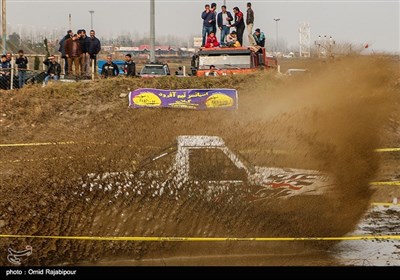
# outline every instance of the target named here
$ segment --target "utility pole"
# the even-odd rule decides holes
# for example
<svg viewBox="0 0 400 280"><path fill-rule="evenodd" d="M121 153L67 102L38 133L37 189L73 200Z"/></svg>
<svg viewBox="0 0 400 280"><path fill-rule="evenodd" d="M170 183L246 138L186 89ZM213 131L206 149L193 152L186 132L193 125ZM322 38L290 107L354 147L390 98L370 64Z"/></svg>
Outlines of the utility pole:
<svg viewBox="0 0 400 280"><path fill-rule="evenodd" d="M3 54L6 54L6 46L7 28L6 11L6 0L2 0L2 13L1 17L2 23L2 36L3 34L2 44Z"/></svg>
<svg viewBox="0 0 400 280"><path fill-rule="evenodd" d="M94 10L89 10L89 12L91 16L91 30L93 30L93 18Z"/></svg>
<svg viewBox="0 0 400 280"><path fill-rule="evenodd" d="M69 29L72 30L72 25L71 12L69 15Z"/></svg>
<svg viewBox="0 0 400 280"><path fill-rule="evenodd" d="M153 63L155 62L155 0L150 0L150 62Z"/></svg>
<svg viewBox="0 0 400 280"><path fill-rule="evenodd" d="M19 38L20 38L19 41L19 46L23 45L22 44L22 28L21 30L22 25L20 24L18 24L19 32L18 30Z"/></svg>
<svg viewBox="0 0 400 280"><path fill-rule="evenodd" d="M274 18L274 20L276 23L276 50L274 51L278 51L278 21L280 21L280 18Z"/></svg>
<svg viewBox="0 0 400 280"><path fill-rule="evenodd" d="M299 24L299 56L302 57L310 57L311 55L310 36L311 36L310 27L310 23L308 22L302 22L300 23Z"/></svg>

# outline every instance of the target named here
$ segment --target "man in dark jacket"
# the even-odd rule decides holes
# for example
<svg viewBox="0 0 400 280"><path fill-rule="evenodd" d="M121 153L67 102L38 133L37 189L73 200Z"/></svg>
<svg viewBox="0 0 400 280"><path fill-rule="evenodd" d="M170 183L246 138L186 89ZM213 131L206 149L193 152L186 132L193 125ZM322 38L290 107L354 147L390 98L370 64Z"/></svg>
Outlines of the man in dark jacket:
<svg viewBox="0 0 400 280"><path fill-rule="evenodd" d="M119 71L118 67L114 62L113 64L111 55L108 55L107 58L107 62L103 65L101 73L101 75L103 78L114 77L119 75Z"/></svg>
<svg viewBox="0 0 400 280"><path fill-rule="evenodd" d="M221 46L225 46L225 38L229 33L230 35L230 29L229 25L231 25L231 21L233 20L232 14L228 11L227 12L226 7L227 6L223 5L221 7L221 12L218 14L217 19L217 24L221 32L220 40Z"/></svg>
<svg viewBox="0 0 400 280"><path fill-rule="evenodd" d="M125 57L124 72L127 77L131 77L136 76L135 70L136 72L136 66L134 61L132 61L131 54L127 54Z"/></svg>
<svg viewBox="0 0 400 280"><path fill-rule="evenodd" d="M213 23L213 30L215 35L216 35L217 27L216 19L217 15L216 8L217 10L217 4L215 3L211 3L211 12L215 13L214 14L214 19L215 19Z"/></svg>
<svg viewBox="0 0 400 280"><path fill-rule="evenodd" d="M247 10L246 21L248 36L252 36L254 23L254 11L252 10L252 6L250 2L248 2L247 5Z"/></svg>
<svg viewBox="0 0 400 280"><path fill-rule="evenodd" d="M47 85L48 81L51 79L55 80L55 81L59 80L61 72L61 66L55 59L55 55L54 57L53 55L49 57L43 62L48 68L46 72L46 76L44 80L45 85Z"/></svg>
<svg viewBox="0 0 400 280"><path fill-rule="evenodd" d="M17 59L16 57L16 62L15 62L18 68L18 76L19 88L23 88L26 78L26 72L28 61L27 57L25 55L24 57L24 52L23 50L19 50L18 53L19 55Z"/></svg>
<svg viewBox="0 0 400 280"><path fill-rule="evenodd" d="M11 63L7 61L7 57L6 55L2 55L1 57L0 68L0 88L5 89L9 89L10 87L10 77Z"/></svg>
<svg viewBox="0 0 400 280"><path fill-rule="evenodd" d="M207 36L209 35L212 30L213 32L213 27L216 20L216 17L214 12L210 9L210 5L208 4L205 5L205 10L203 11L201 16L203 20L202 39L202 47L206 46L205 45Z"/></svg>
<svg viewBox="0 0 400 280"><path fill-rule="evenodd" d="M243 14L238 7L234 7L233 10L233 11L235 15L235 23L229 26L232 27L236 27L237 39L240 43L241 46L243 46L243 35L245 27L244 21L243 18Z"/></svg>
<svg viewBox="0 0 400 280"><path fill-rule="evenodd" d="M64 71L65 75L68 75L68 59L66 55L65 48L65 44L66 40L72 37L73 35L73 34L72 30L68 30L66 35L60 40L59 44L59 48L58 50L61 54L61 58L65 59L64 60Z"/></svg>
<svg viewBox="0 0 400 280"><path fill-rule="evenodd" d="M86 31L83 29L79 30L78 31L78 35L81 48L82 52L80 56L81 74L82 76L86 78L90 78L91 73L90 68L90 57L89 53L90 45L90 40L86 35Z"/></svg>
<svg viewBox="0 0 400 280"><path fill-rule="evenodd" d="M89 47L90 63L90 67L91 67L94 65L93 73L97 73L97 56L98 54L101 50L101 45L100 40L96 37L95 36L95 32L94 30L90 30L90 36L89 40L90 42Z"/></svg>

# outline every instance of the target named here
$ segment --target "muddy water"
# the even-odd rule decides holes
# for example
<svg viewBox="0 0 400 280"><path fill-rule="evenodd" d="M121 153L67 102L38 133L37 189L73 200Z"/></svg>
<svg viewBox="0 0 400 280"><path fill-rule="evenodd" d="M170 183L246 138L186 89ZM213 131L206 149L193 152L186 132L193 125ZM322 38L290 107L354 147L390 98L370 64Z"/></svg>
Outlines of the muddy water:
<svg viewBox="0 0 400 280"><path fill-rule="evenodd" d="M375 240L345 241L335 246L333 252L338 260L342 263L347 265L380 266L400 266L400 239L377 239ZM400 231L400 206L391 206L389 207L377 206L368 211L362 221L358 224L357 229L350 235L397 236Z"/></svg>
<svg viewBox="0 0 400 280"><path fill-rule="evenodd" d="M269 251L265 245L259 242L251 242L242 245L248 247L257 246L266 248L259 254L247 254L243 253L239 254L213 255L206 255L194 256L186 255L170 257L167 256L163 257L146 258L139 260L132 259L118 260L103 260L96 263L83 263L83 265L116 266L189 266L197 265L198 266L333 266L400 266L400 240L396 239L377 239L373 240L362 240L342 241L327 250L310 249L310 244L296 241L284 242L275 242ZM359 223L356 230L348 234L350 236L393 236L400 232L400 206L392 206L388 207L378 206L370 209ZM295 254L294 248L298 248ZM290 246L292 250L287 250ZM286 253L283 248L286 248Z"/></svg>

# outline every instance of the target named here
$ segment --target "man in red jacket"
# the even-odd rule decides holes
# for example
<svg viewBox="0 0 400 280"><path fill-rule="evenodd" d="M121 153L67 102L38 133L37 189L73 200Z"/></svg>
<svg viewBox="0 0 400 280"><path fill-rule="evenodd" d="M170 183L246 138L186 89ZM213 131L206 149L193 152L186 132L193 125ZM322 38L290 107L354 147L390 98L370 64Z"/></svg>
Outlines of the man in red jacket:
<svg viewBox="0 0 400 280"><path fill-rule="evenodd" d="M80 71L80 57L82 53L82 49L80 43L78 39L78 35L74 34L72 38L66 40L65 46L65 50L66 56L68 60L68 65L69 69L68 71L71 75L72 71L72 64L74 64L75 68L75 75L78 76L81 74Z"/></svg>

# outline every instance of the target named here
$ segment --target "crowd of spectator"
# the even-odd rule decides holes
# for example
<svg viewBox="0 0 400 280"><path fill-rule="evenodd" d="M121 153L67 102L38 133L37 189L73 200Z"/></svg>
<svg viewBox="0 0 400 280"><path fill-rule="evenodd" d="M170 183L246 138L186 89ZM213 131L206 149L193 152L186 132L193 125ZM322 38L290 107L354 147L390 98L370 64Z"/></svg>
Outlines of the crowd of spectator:
<svg viewBox="0 0 400 280"><path fill-rule="evenodd" d="M246 19L245 19L242 11L237 7L233 7L233 14L227 10L226 4L221 6L221 12L217 13L216 11L217 7L217 3L206 4L201 16L203 20L202 35L202 47L208 48L221 47L239 47L243 46L243 34L247 25L247 33L250 46L254 46L265 47L265 36L263 32L262 33L258 27L253 34L254 18L254 12L252 8L252 5L249 1L247 4ZM220 32L220 40L219 42L216 35L217 29L217 25ZM231 28L236 29L231 31Z"/></svg>

